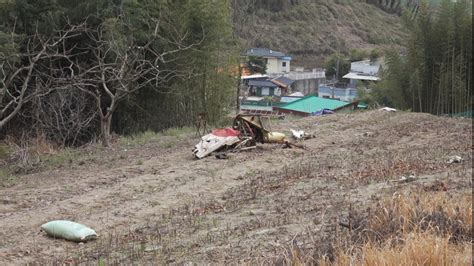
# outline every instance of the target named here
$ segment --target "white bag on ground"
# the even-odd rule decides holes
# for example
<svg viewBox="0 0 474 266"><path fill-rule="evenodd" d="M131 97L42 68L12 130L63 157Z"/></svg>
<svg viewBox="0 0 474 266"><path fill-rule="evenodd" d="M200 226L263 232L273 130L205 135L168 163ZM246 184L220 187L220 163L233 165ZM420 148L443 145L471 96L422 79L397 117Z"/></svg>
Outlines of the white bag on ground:
<svg viewBox="0 0 474 266"><path fill-rule="evenodd" d="M49 235L55 237L77 242L83 242L97 238L96 232L92 229L85 226L81 224L70 221L64 220L55 220L41 225L41 229L45 231Z"/></svg>

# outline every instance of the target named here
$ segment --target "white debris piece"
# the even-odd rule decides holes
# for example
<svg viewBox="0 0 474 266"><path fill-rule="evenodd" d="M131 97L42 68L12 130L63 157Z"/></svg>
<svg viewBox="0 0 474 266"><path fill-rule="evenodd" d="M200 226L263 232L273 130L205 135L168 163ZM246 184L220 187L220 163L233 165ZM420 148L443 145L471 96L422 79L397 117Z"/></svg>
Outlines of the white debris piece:
<svg viewBox="0 0 474 266"><path fill-rule="evenodd" d="M296 139L300 139L304 137L305 133L303 130L296 130L290 129L291 133L292 131L292 136Z"/></svg>
<svg viewBox="0 0 474 266"><path fill-rule="evenodd" d="M398 109L387 107L382 107L384 108L380 108L379 111L396 112L397 110Z"/></svg>
<svg viewBox="0 0 474 266"><path fill-rule="evenodd" d="M396 180L391 180L391 182L406 183L414 181L418 179L415 175L411 174L408 176L401 176L400 179Z"/></svg>
<svg viewBox="0 0 474 266"><path fill-rule="evenodd" d="M462 157L458 156L452 156L445 162L449 164L457 163L461 163L463 161Z"/></svg>
<svg viewBox="0 0 474 266"><path fill-rule="evenodd" d="M239 137L235 136L232 136L222 137L211 134L207 134L201 138L201 140L196 146L195 144L195 149L193 151L195 157L200 159L205 157L221 148L221 147L234 145L240 141Z"/></svg>

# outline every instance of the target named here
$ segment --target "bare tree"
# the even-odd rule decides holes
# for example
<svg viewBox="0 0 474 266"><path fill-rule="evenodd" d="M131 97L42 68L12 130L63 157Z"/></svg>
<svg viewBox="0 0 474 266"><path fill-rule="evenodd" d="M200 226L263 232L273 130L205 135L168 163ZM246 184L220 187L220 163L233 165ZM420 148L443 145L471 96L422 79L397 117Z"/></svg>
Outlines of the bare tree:
<svg viewBox="0 0 474 266"><path fill-rule="evenodd" d="M63 88L59 88L52 93L46 96L36 98L34 108L34 114L36 122L36 126L46 135L48 139L52 140L64 146L69 145L75 146L79 140L84 140L94 133L94 128L97 117L97 110L90 107L93 100L90 96L82 91L73 89L68 86Z"/></svg>
<svg viewBox="0 0 474 266"><path fill-rule="evenodd" d="M77 31L82 25L71 26L64 30L55 32L52 36L46 37L37 33L33 36L26 38L27 42L25 52L12 55L0 55L0 130L17 115L23 106L35 98L42 95L46 95L55 89L51 84L51 77L45 76L39 68L42 63L59 58L66 57L70 51L65 50L65 41L77 35ZM16 60L9 60L13 57L19 58ZM36 86L41 83L43 86Z"/></svg>
<svg viewBox="0 0 474 266"><path fill-rule="evenodd" d="M101 26L96 29L88 29L87 35L93 44L87 48L93 59L88 65L75 65L71 60L71 69L77 69L71 84L94 98L100 121L101 140L104 146L109 146L112 117L119 103L132 94L146 87L158 88L172 79L184 74L178 70L167 68L167 63L177 59L178 53L191 49L201 41L186 44L187 34L177 34L174 38L158 36L158 23L154 32L150 37L147 43L139 46L135 42L119 40L120 36L112 35ZM158 42L172 48L164 49L157 44Z"/></svg>

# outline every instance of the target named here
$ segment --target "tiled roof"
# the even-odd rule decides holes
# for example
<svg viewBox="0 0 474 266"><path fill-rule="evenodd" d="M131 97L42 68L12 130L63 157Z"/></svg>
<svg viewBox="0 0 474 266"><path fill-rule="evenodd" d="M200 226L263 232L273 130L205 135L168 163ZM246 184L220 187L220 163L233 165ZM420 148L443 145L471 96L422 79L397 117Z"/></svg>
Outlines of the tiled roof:
<svg viewBox="0 0 474 266"><path fill-rule="evenodd" d="M264 87L277 87L277 85L272 82L268 80L249 80L248 86Z"/></svg>
<svg viewBox="0 0 474 266"><path fill-rule="evenodd" d="M264 57L272 57L281 58L287 56L283 53L278 51L276 51L266 48L249 48L245 53L245 55L249 56Z"/></svg>
<svg viewBox="0 0 474 266"><path fill-rule="evenodd" d="M286 87L291 86L294 82L295 81L291 79L283 76L280 76L280 77L273 79L272 82L276 83L278 85Z"/></svg>

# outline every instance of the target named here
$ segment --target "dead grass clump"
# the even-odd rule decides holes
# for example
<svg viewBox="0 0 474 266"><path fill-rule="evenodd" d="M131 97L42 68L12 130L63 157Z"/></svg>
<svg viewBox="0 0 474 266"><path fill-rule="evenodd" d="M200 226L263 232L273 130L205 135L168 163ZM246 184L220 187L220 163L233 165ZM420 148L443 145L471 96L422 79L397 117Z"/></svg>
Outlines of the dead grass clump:
<svg viewBox="0 0 474 266"><path fill-rule="evenodd" d="M467 265L471 265L472 211L471 195L469 191L459 192L452 195L446 192L434 192L414 191L407 195L397 194L376 204L375 211L369 210L366 215L362 217L358 214L351 214L353 232L347 245L340 245L334 258L323 257L319 259L319 265Z"/></svg>
<svg viewBox="0 0 474 266"><path fill-rule="evenodd" d="M349 229L343 237L335 238L327 242L332 249L322 253L318 245L303 252L293 252L299 250L298 247L289 249L293 251L284 256L286 264L299 265L309 264L330 265L471 265L472 212L471 191L456 191L455 195L447 192L428 192L421 190L405 194L395 194L391 197L382 200L363 214L350 211L348 222L340 222L339 224ZM312 256L307 257L312 252Z"/></svg>
<svg viewBox="0 0 474 266"><path fill-rule="evenodd" d="M339 253L332 263L326 258L322 258L319 262L320 265L411 265L471 265L471 245L468 241L460 244L452 244L449 236L437 236L431 233L408 233L402 240L401 244L393 244L401 242L398 238L396 241L388 240L381 246L375 243L369 243L364 246L353 255L346 252Z"/></svg>
<svg viewBox="0 0 474 266"><path fill-rule="evenodd" d="M412 192L409 196L396 194L391 198L378 203L374 211L369 212L367 219L367 225L363 226L364 236L370 241L383 241L387 238L394 237L399 237L416 230L423 231L432 231L445 236L449 235L453 241L469 241L472 236L472 209L471 194L467 192L454 195L451 195L445 192L437 192L420 194Z"/></svg>

